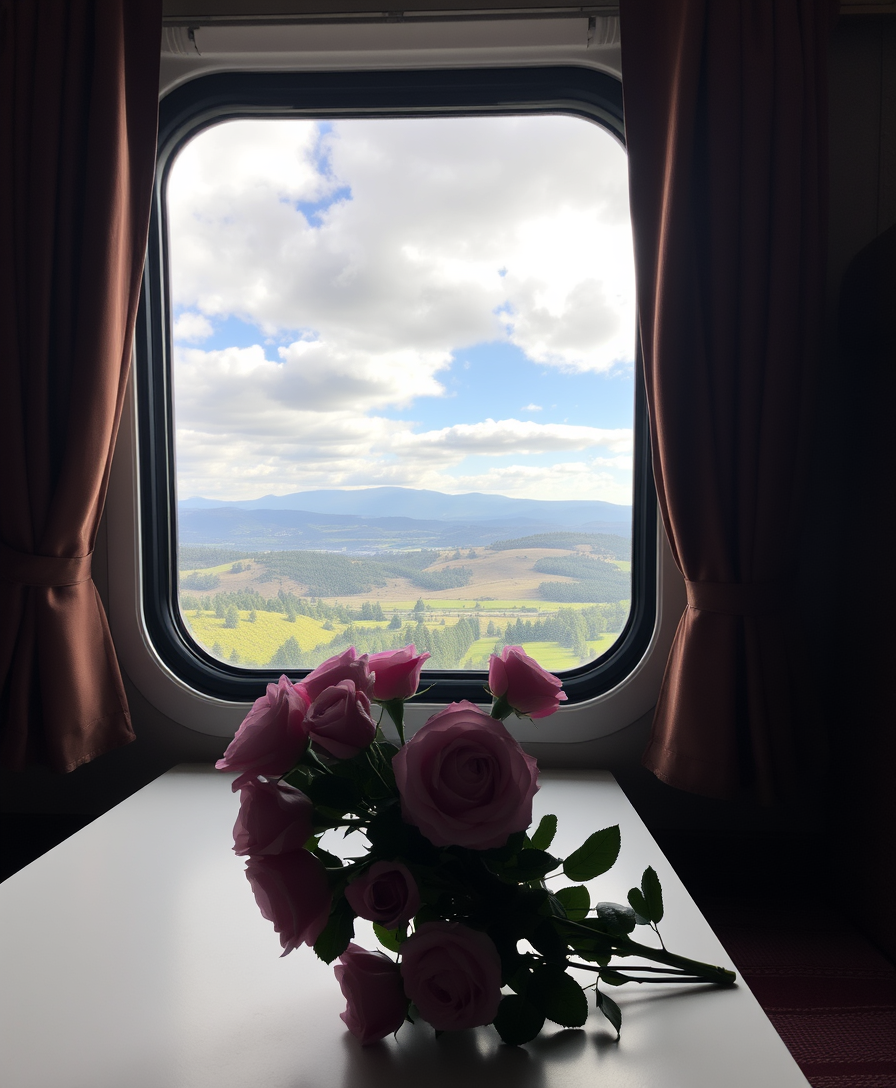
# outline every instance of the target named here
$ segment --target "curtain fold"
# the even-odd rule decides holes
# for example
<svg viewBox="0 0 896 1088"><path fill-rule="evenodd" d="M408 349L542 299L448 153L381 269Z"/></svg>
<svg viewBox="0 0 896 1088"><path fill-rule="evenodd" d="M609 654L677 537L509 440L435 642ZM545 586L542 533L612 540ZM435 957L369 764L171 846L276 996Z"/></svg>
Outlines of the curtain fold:
<svg viewBox="0 0 896 1088"><path fill-rule="evenodd" d="M133 739L126 699L104 611L90 574L90 560L105 497L126 382L146 243L155 159L162 0L0 0L0 762L16 770L33 761L65 772Z"/></svg>
<svg viewBox="0 0 896 1088"><path fill-rule="evenodd" d="M688 602L673 643L644 762L658 777L679 788L718 798L748 793L768 803L784 795L808 756L797 704L794 586L823 303L825 236L826 47L832 12L827 0L621 0L623 84L640 325L655 476L664 525L688 588Z"/></svg>

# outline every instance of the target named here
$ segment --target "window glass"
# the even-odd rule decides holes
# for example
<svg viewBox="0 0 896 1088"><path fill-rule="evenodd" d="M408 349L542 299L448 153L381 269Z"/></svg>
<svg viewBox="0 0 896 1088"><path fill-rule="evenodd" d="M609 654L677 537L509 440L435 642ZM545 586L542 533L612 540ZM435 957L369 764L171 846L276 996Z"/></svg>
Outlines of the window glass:
<svg viewBox="0 0 896 1088"><path fill-rule="evenodd" d="M227 120L202 130L185 144L169 170L166 185L180 613L187 632L212 657L240 668L308 669L351 644L370 652L414 642L438 669L484 669L490 652L504 644L521 645L552 672L576 669L608 653L630 615L635 308L625 152L607 131L580 116L532 114L493 116Z"/></svg>

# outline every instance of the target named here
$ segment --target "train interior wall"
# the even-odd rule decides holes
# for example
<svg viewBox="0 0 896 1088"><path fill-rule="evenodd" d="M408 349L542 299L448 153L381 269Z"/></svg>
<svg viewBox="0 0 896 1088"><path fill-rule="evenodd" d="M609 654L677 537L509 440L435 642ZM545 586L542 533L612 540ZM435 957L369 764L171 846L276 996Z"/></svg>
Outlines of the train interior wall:
<svg viewBox="0 0 896 1088"><path fill-rule="evenodd" d="M581 745L541 745L532 748L544 765L610 768L687 882L715 874L737 888L757 882L790 887L803 872L823 894L847 904L854 921L881 950L896 958L893 838L896 827L894 775L894 630L894 426L893 293L890 297L890 348L860 359L836 346L841 285L853 259L896 222L896 16L841 16L833 33L830 90L830 228L826 355L820 360L821 390L811 493L805 521L801 576L802 615L807 653L801 680L804 712L817 724L818 750L824 770L808 773L804 794L776 810L691 796L662 784L639 765L650 727L649 714L607 738ZM0 771L0 817L6 827L0 879L179 762L211 762L221 754L225 742L187 729L157 711L126 678L137 741L63 777L37 768L18 774ZM93 572L101 594L106 595L106 535L101 529Z"/></svg>

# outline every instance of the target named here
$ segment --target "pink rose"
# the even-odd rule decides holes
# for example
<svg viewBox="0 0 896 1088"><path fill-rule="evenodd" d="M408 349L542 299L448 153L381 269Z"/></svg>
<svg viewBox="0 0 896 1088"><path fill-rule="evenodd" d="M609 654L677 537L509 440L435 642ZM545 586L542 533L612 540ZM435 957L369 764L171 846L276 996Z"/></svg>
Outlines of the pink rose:
<svg viewBox="0 0 896 1088"><path fill-rule="evenodd" d="M345 896L355 913L361 917L379 923L389 930L407 924L419 909L421 900L417 884L409 870L400 862L378 861L345 887Z"/></svg>
<svg viewBox="0 0 896 1088"><path fill-rule="evenodd" d="M305 850L298 850L290 853L248 858L246 874L263 917L272 922L280 938L285 955L301 944L313 945L327 924L331 903L331 895L324 867L317 857Z"/></svg>
<svg viewBox="0 0 896 1088"><path fill-rule="evenodd" d="M423 924L401 947L401 972L407 994L425 1020L436 1030L456 1030L488 1024L494 1020L501 998L501 967L499 955L493 942L486 934L457 923L434 921Z"/></svg>
<svg viewBox="0 0 896 1088"><path fill-rule="evenodd" d="M304 793L282 781L277 781L261 776L243 775L234 781L233 790L240 789L240 810L233 831L235 852L239 855L273 855L300 850L313 834L313 804Z"/></svg>
<svg viewBox="0 0 896 1088"><path fill-rule="evenodd" d="M367 950L351 942L333 969L347 1003L346 1011L340 1015L349 1030L365 1045L373 1043L398 1030L404 1021L408 1004L397 964L380 952Z"/></svg>
<svg viewBox="0 0 896 1088"><path fill-rule="evenodd" d="M303 692L283 675L277 684L268 684L265 695L256 700L221 759L214 764L218 770L231 770L276 775L284 774L289 771L304 752L307 745L307 736L302 724L309 704Z"/></svg>
<svg viewBox="0 0 896 1088"><path fill-rule="evenodd" d="M468 701L453 703L433 716L392 759L404 821L414 825L436 846L455 845L483 850L504 845L511 833L527 829L531 821L532 799L538 787L537 761L526 754L502 724Z"/></svg>
<svg viewBox="0 0 896 1088"><path fill-rule="evenodd" d="M307 714L305 726L311 739L338 760L351 758L370 745L376 734L376 724L370 714L370 701L365 693L357 690L354 681L347 679L326 688L316 697Z"/></svg>
<svg viewBox="0 0 896 1088"><path fill-rule="evenodd" d="M401 649L393 651L385 651L371 655L369 659L369 666L374 676L373 699L379 702L409 699L417 690L422 666L432 655L426 652L417 656L414 643Z"/></svg>
<svg viewBox="0 0 896 1088"><path fill-rule="evenodd" d="M517 645L503 648L500 657L493 654L490 659L489 676L489 688L493 696L503 700L511 710L534 719L549 716L557 710L559 703L567 699L559 679L542 668Z"/></svg>
<svg viewBox="0 0 896 1088"><path fill-rule="evenodd" d="M313 702L325 689L347 679L353 681L357 690L370 697L373 686L373 678L370 674L367 653L358 657L354 647L350 647L342 654L329 658L315 669L300 683L307 694L309 702Z"/></svg>

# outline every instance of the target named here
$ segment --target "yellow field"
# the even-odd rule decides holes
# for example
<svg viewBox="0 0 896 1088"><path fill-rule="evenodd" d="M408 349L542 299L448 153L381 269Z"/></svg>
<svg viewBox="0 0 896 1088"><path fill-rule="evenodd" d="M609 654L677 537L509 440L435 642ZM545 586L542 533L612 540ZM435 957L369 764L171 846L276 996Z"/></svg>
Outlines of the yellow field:
<svg viewBox="0 0 896 1088"><path fill-rule="evenodd" d="M265 667L280 646L292 636L303 651L328 642L337 634L345 630L346 625L334 623L329 631L319 621L300 615L290 623L283 614L257 611L255 623L248 621L248 610L239 612L240 622L236 628L225 628L225 620L207 612L197 614L194 610L185 614L185 620L197 643L210 653L217 643L221 660L231 660L235 650L239 657L239 665ZM570 650L551 642L523 643L523 648L543 666L553 671L572 669L580 664L578 657ZM485 669L488 656L493 652L497 639L491 636L481 638L473 644L461 663L462 667L472 662ZM614 634L606 634L587 643L596 657L607 651L618 636ZM355 621L355 627L383 629L388 625L375 621ZM433 629L443 626L438 618L427 617L426 626ZM457 623L457 617L445 617L445 627Z"/></svg>
<svg viewBox="0 0 896 1088"><path fill-rule="evenodd" d="M224 619L218 618L212 613L205 612L198 616L192 611L185 613L184 617L197 642L210 653L216 643L221 647L223 660L229 660L233 651L237 650L242 665L266 665L278 648L291 636L296 639L301 649L310 649L331 639L336 632L344 630L344 625L335 624L332 631L324 630L322 622L300 615L290 623L284 614L258 611L256 622L248 622L248 611L240 611L240 624L235 628L226 628Z"/></svg>
<svg viewBox="0 0 896 1088"><path fill-rule="evenodd" d="M453 552L444 552L429 569L440 570L463 566L473 572L472 584L464 587L465 597L458 597L458 589L420 592L405 578L391 578L383 585L363 594L322 598L327 605L343 605L356 614L364 600L381 605L387 621L355 619L354 626L363 629L384 629L395 613L404 625L418 620L413 608L421 598L426 609L422 617L428 629L452 626L464 616L479 616L483 632L488 621L494 621L499 634L481 638L471 648L462 663L482 668L507 622L517 619L538 619L565 609L590 608L587 603L541 601L535 598L540 581L568 583L573 579L541 575L531 569L539 558L570 554L568 549L532 548L497 552L480 549L474 558L451 559ZM255 623L248 622L248 611L241 610L237 628L225 628L225 620L209 612L188 611L184 616L197 642L209 652L217 645L216 656L247 666L265 666L288 638L295 638L302 652L326 644L345 630L346 625L333 620L324 629L324 623L299 614L291 623L284 614L257 610ZM303 596L308 588L281 577L274 578L263 563L243 559L249 568L232 574L233 561L185 573L217 574L220 583L214 591L185 590L197 603L202 596L253 589L270 598L281 590ZM563 671L581 664L576 654L556 643L534 642L525 647L545 668ZM597 657L614 643L616 635L606 635L588 644ZM630 569L630 563L616 560L616 567Z"/></svg>

